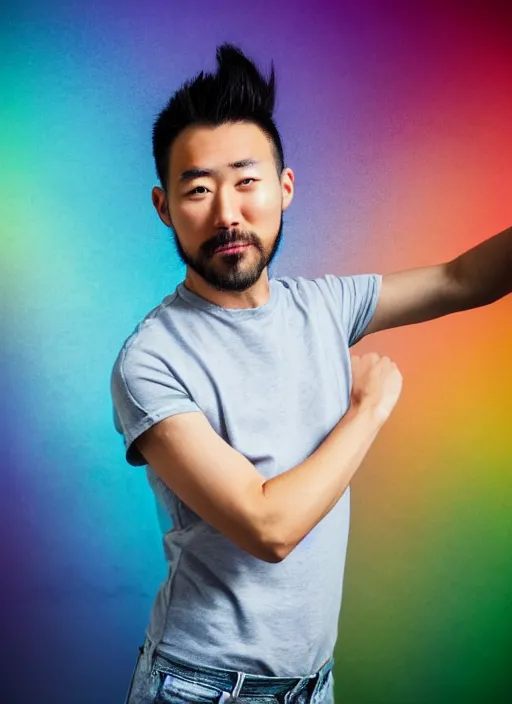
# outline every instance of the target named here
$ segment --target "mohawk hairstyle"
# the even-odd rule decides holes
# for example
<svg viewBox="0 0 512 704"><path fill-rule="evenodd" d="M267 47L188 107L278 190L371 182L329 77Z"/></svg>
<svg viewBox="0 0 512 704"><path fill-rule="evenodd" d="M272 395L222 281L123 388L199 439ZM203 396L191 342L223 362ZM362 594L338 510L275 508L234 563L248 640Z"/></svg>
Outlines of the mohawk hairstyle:
<svg viewBox="0 0 512 704"><path fill-rule="evenodd" d="M157 174L163 189L167 191L169 156L172 145L179 133L191 125L204 126L217 126L232 122L250 122L259 126L271 141L279 177L284 167L284 155L281 139L273 119L273 113L275 102L275 73L272 61L270 78L267 82L253 62L248 59L239 48L231 44L225 43L216 49L217 74L200 73L193 79L184 83L171 98L154 123L152 136L153 152Z"/></svg>

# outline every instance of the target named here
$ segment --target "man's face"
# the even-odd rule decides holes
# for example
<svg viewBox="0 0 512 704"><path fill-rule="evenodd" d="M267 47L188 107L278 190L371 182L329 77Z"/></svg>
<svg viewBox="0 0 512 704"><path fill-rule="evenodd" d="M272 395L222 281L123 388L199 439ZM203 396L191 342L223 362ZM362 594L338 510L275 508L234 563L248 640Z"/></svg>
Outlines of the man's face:
<svg viewBox="0 0 512 704"><path fill-rule="evenodd" d="M278 176L270 142L262 130L252 123L229 123L216 127L190 127L179 134L172 147L169 169L168 198L169 223L173 229L178 253L182 261L211 285L221 291L244 291L256 283L277 252L282 236L283 213L293 198L293 171L286 169ZM239 249L222 251L218 249L235 244L243 246Z"/></svg>

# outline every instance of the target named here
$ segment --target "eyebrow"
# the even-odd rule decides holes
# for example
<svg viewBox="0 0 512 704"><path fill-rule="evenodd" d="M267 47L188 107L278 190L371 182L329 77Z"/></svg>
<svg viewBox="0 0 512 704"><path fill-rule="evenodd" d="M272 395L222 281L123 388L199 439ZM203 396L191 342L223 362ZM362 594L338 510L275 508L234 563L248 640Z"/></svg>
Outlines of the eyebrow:
<svg viewBox="0 0 512 704"><path fill-rule="evenodd" d="M183 171L179 179L179 183L186 183L196 178L210 176L216 174L217 170L213 169L197 168L192 168L187 170ZM259 164L259 162L253 158L249 158L228 164L227 166L233 169L241 169Z"/></svg>

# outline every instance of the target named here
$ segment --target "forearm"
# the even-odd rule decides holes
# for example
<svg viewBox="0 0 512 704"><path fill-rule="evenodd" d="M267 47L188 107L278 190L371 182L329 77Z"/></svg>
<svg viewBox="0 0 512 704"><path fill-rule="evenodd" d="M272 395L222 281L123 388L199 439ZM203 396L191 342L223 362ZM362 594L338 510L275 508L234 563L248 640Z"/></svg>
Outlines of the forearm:
<svg viewBox="0 0 512 704"><path fill-rule="evenodd" d="M512 226L460 255L450 263L455 278L465 293L465 298L468 308L482 306L493 302L512 292Z"/></svg>
<svg viewBox="0 0 512 704"><path fill-rule="evenodd" d="M279 557L284 558L338 502L371 446L384 422L372 405L357 409L352 406L319 447L304 461L295 467L265 482L263 489L266 503L265 512L269 534L273 536L274 548Z"/></svg>

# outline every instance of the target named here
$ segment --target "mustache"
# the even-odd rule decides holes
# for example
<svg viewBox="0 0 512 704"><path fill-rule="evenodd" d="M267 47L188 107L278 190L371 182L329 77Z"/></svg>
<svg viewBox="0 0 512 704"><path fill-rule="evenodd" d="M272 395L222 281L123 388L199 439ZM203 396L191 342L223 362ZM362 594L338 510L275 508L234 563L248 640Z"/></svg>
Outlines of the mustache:
<svg viewBox="0 0 512 704"><path fill-rule="evenodd" d="M203 250L207 256L212 255L219 248L234 244L250 244L260 248L259 242L254 233L232 230L220 233L203 245Z"/></svg>

